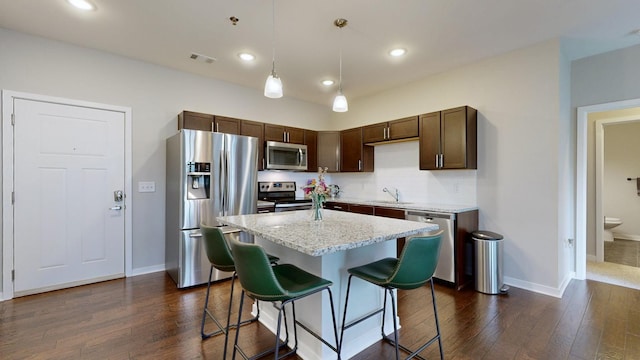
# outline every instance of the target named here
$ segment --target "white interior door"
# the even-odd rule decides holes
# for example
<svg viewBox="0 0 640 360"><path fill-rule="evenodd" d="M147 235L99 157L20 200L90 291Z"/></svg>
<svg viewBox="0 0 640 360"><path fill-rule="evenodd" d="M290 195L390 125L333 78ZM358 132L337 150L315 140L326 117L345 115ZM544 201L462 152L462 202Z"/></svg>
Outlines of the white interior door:
<svg viewBox="0 0 640 360"><path fill-rule="evenodd" d="M125 276L125 219L124 198L118 199L115 192L125 193L125 115L121 112L86 107L23 99L14 99L15 124L14 129L14 267L15 271L14 292L18 296Z"/></svg>

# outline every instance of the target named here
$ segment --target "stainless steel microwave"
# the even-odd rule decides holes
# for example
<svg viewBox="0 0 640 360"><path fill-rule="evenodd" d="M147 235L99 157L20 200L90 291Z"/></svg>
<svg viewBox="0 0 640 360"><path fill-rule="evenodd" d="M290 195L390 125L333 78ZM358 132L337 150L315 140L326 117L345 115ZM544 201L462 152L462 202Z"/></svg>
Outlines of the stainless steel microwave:
<svg viewBox="0 0 640 360"><path fill-rule="evenodd" d="M266 169L273 170L290 170L307 171L307 147L306 145L267 141L265 147Z"/></svg>

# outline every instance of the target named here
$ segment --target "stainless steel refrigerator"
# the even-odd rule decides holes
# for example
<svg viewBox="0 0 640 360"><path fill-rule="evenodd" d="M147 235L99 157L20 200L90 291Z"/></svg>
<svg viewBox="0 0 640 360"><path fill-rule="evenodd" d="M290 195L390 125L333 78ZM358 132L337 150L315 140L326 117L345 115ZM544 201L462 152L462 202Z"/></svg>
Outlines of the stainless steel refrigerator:
<svg viewBox="0 0 640 360"><path fill-rule="evenodd" d="M257 138L212 132L182 129L178 134L166 139L166 195L165 264L166 270L180 288L206 283L208 279L210 264L206 255L199 227L201 223L211 226L221 226L216 219L220 216L257 213L257 169L258 147ZM251 241L248 235L223 226L223 231L227 237L236 237L243 241ZM213 281L229 277L231 273L220 272L214 269Z"/></svg>

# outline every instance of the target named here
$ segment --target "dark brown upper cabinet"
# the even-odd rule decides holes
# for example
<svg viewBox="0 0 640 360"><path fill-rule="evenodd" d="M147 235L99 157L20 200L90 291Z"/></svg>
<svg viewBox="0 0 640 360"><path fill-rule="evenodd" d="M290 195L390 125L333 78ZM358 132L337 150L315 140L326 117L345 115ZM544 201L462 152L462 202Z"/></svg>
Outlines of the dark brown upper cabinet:
<svg viewBox="0 0 640 360"><path fill-rule="evenodd" d="M206 131L212 131L214 124L214 115L195 112L189 111L184 111L178 115L178 130L183 129L188 129Z"/></svg>
<svg viewBox="0 0 640 360"><path fill-rule="evenodd" d="M366 144L378 144L390 142L403 141L414 139L418 139L419 135L419 116L412 116L406 118L370 125L363 127L363 142Z"/></svg>
<svg viewBox="0 0 640 360"><path fill-rule="evenodd" d="M419 132L420 170L463 169L477 169L477 111L470 107L464 106L456 108L420 115Z"/></svg>
<svg viewBox="0 0 640 360"><path fill-rule="evenodd" d="M264 123L246 120L242 120L240 124L240 134L246 136L250 136L258 138L258 170L264 170L264 165L265 161L264 156Z"/></svg>
<svg viewBox="0 0 640 360"><path fill-rule="evenodd" d="M305 140L304 129L271 124L264 124L264 131L265 141L273 141L289 143L298 144L304 144Z"/></svg>
<svg viewBox="0 0 640 360"><path fill-rule="evenodd" d="M318 133L317 167L326 167L328 172L340 172L340 131L322 131Z"/></svg>
<svg viewBox="0 0 640 360"><path fill-rule="evenodd" d="M304 130L305 141L305 145L307 145L307 172L317 172L318 168L318 132L310 130Z"/></svg>
<svg viewBox="0 0 640 360"><path fill-rule="evenodd" d="M362 129L360 126L359 128L349 129L341 131L340 148L341 159L340 166L340 172L372 172L374 169L374 147L364 145L363 140Z"/></svg>
<svg viewBox="0 0 640 360"><path fill-rule="evenodd" d="M213 131L231 134L235 134L237 135L241 134L241 120L239 119L220 116L214 116L214 126Z"/></svg>

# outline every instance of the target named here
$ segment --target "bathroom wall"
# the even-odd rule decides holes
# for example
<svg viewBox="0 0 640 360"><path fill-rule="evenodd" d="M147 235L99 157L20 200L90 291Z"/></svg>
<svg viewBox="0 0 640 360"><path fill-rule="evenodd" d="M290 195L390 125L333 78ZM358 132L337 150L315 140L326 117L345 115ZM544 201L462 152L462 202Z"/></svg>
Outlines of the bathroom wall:
<svg viewBox="0 0 640 360"><path fill-rule="evenodd" d="M640 141L640 121L606 125L604 129L604 163L603 186L603 211L605 215L622 219L623 224L613 229L614 237L623 239L636 240L640 241L640 199L635 178L640 176ZM634 181L627 181L631 177Z"/></svg>

